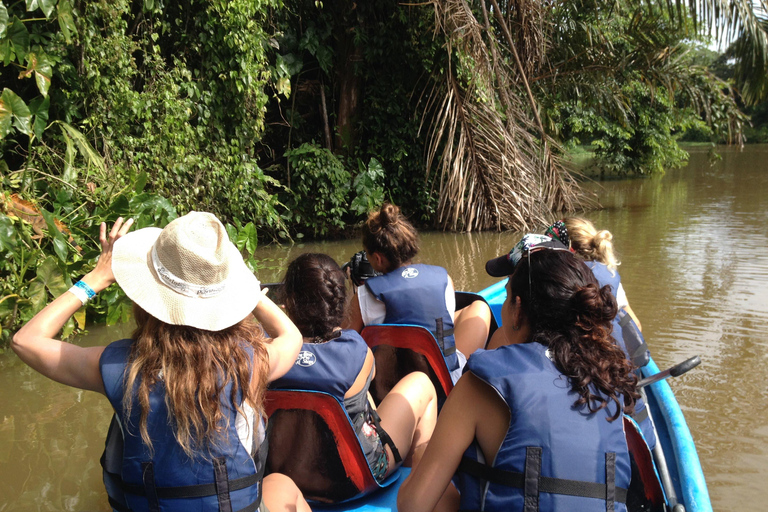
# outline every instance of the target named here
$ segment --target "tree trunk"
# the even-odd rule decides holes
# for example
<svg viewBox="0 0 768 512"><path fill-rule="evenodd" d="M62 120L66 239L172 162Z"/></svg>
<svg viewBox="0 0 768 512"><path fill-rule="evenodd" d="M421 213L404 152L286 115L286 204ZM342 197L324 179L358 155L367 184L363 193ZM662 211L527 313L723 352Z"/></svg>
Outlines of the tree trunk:
<svg viewBox="0 0 768 512"><path fill-rule="evenodd" d="M356 74L356 69L362 60L362 49L354 44L354 30L348 30L339 42L340 48L338 53L340 60L338 75L339 81L339 102L337 118L337 130L335 148L344 150L348 154L355 150L357 139L357 122L359 115L361 88L361 78Z"/></svg>

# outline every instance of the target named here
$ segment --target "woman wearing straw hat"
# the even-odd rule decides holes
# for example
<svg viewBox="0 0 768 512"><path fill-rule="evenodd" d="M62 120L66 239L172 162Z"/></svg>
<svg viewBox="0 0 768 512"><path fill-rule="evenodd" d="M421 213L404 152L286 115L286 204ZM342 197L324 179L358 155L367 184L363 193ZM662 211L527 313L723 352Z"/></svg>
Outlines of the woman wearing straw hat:
<svg viewBox="0 0 768 512"><path fill-rule="evenodd" d="M284 475L270 475L262 480L264 451L259 445L264 436L262 402L267 382L278 378L291 368L301 346L301 335L284 313L259 291L259 281L246 267L220 221L210 213L192 212L171 222L165 229L147 228L128 234L132 221L119 218L108 234L106 224L101 224L100 239L102 252L95 269L26 323L14 336L12 348L29 366L59 383L104 394L116 410L103 462L110 505L116 510L252 511L259 510L310 510L294 483ZM137 327L130 339L117 341L106 347L81 347L53 339L68 319L93 296L116 281L133 301ZM252 322L251 314L261 323L271 340Z"/></svg>

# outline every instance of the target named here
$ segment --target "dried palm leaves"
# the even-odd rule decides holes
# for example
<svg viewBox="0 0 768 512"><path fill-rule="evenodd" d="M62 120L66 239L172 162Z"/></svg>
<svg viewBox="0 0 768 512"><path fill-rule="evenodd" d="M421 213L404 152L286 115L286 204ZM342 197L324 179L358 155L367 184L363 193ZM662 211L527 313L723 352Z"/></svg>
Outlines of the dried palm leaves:
<svg viewBox="0 0 768 512"><path fill-rule="evenodd" d="M427 166L428 172L435 166L439 175L438 226L444 229L467 231L493 229L526 230L551 221L557 212L570 210L590 204L552 150L558 146L545 132L538 117L538 107L528 87L526 75L534 71L544 52L543 15L537 3L526 4L523 12L506 9L506 19L495 0L492 9L502 23L516 23L518 41L512 41L511 32L506 33L506 45L491 32L486 5L482 5L483 21L479 21L467 0L435 0L434 4L437 28L446 40L451 61L442 81L436 81L421 97L425 110L422 125L428 124Z"/></svg>

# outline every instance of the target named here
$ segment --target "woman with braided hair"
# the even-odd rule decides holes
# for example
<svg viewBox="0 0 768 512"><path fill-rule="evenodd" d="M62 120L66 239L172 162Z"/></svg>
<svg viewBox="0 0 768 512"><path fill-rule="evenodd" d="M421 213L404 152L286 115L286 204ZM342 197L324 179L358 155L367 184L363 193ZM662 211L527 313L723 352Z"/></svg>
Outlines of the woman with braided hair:
<svg viewBox="0 0 768 512"><path fill-rule="evenodd" d="M542 235L527 235L507 254L489 261L485 270L494 277L509 275L506 300L502 307L504 344L495 350L477 351L467 363L467 370L446 401L431 441L418 465L400 489L397 508L402 512L440 510L537 510L624 511L631 470L621 415L634 407L636 378L623 354L610 336L611 322L616 313L616 303L608 287L600 287L589 269L560 243ZM458 491L450 481L458 472Z"/></svg>
<svg viewBox="0 0 768 512"><path fill-rule="evenodd" d="M331 257L324 254L305 253L289 263L284 279L283 296L286 312L304 337L304 344L295 365L284 376L273 383L272 387L278 389L301 389L323 391L333 395L342 403L352 422L375 478L381 481L398 467L401 460L409 467L415 451L421 453L429 440L437 417L437 399L434 387L425 373L415 372L405 376L375 408L368 392L375 367L372 353L357 331L341 329L347 306L345 274Z"/></svg>

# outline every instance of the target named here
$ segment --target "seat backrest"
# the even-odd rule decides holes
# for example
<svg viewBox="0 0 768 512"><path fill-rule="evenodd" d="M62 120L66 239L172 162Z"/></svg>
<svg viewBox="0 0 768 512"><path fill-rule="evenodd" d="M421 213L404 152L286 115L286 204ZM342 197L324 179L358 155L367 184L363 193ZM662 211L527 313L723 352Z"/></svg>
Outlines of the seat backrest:
<svg viewBox="0 0 768 512"><path fill-rule="evenodd" d="M307 500L328 503L338 503L367 493L381 487L374 478L348 415L336 399L327 393L301 390L268 390L265 399L265 411L269 418L267 473L281 473L290 477L301 490Z"/></svg>
<svg viewBox="0 0 768 512"><path fill-rule="evenodd" d="M389 391L405 376L414 371L422 371L430 377L438 394L438 400L441 404L453 388L452 380L443 356L436 339L428 329L419 326L407 325L380 324L365 327L360 334L374 353L376 364L376 375L371 384L370 391L376 403L380 403Z"/></svg>
<svg viewBox="0 0 768 512"><path fill-rule="evenodd" d="M640 510L651 512L664 512L666 499L654 464L652 454L644 438L638 425L628 417L623 417L625 435L632 467L632 475L627 500L627 511Z"/></svg>

